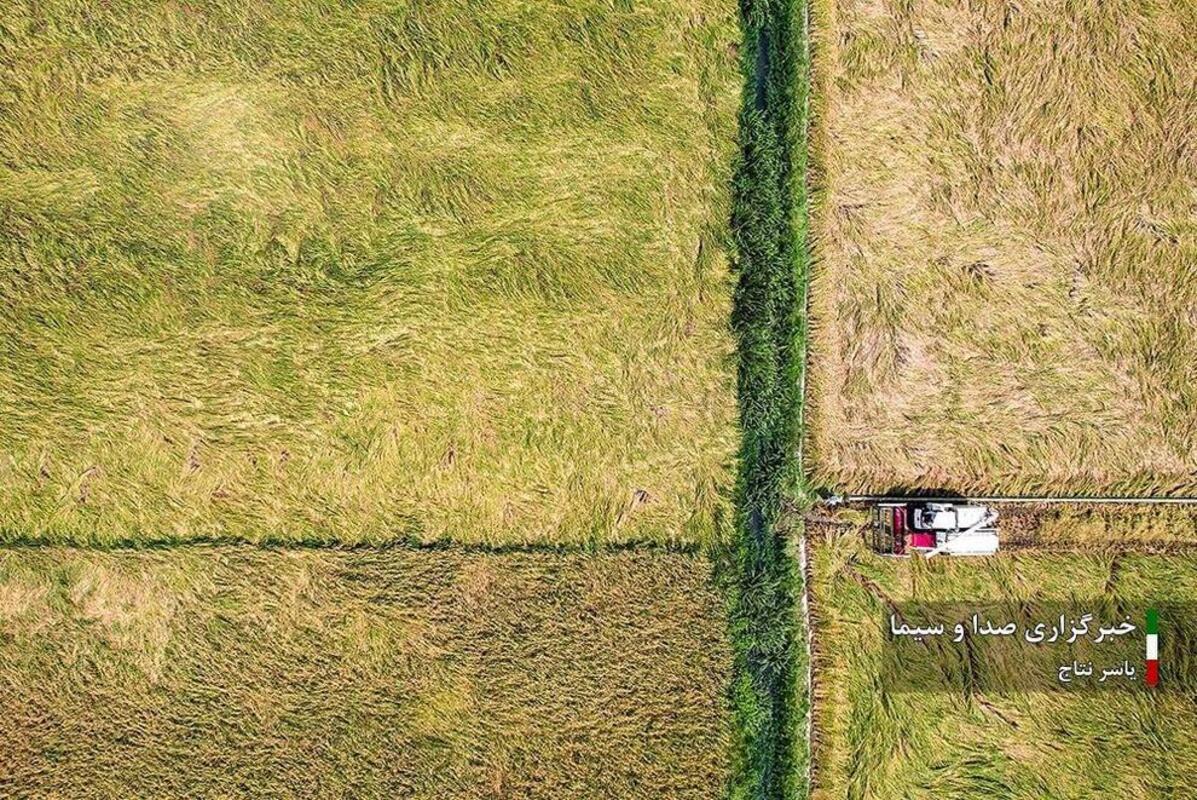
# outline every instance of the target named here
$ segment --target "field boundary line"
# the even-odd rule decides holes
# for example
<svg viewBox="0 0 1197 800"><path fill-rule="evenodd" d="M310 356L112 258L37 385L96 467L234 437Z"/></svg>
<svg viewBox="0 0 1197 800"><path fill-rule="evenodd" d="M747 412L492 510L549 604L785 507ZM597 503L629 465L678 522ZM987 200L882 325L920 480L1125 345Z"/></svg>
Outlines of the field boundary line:
<svg viewBox="0 0 1197 800"><path fill-rule="evenodd" d="M557 545L546 543L492 544L438 540L427 542L405 538L376 543L368 542L341 543L324 541L271 539L262 541L218 537L172 540L134 540L124 539L111 542L78 543L24 536L0 542L0 551L45 550L54 549L102 552L147 552L190 549L228 549L272 551L379 552L392 551L423 552L455 552L498 555L519 554L570 555L606 554L622 552L656 553L695 556L713 559L712 546L697 543L681 542L673 543L648 540L632 540L620 542Z"/></svg>
<svg viewBox="0 0 1197 800"><path fill-rule="evenodd" d="M806 688L807 696L806 719L806 731L807 753L805 774L806 798L812 797L815 787L815 751L816 747L815 726L817 695L815 685L817 679L815 666L817 658L814 641L813 599L810 589L813 573L810 555L810 547L804 520L801 520L802 529L799 538L799 559L803 585L801 600L802 620L805 627L806 661Z"/></svg>
<svg viewBox="0 0 1197 800"><path fill-rule="evenodd" d="M799 367L798 405L796 414L798 431L797 449L798 475L805 476L806 406L807 367L809 352L810 266L812 262L810 240L810 220L809 207L812 190L809 181L809 149L811 122L811 84L812 80L810 0L799 0L802 10L803 30L802 43L805 87L799 87L803 95L802 118L800 141L802 167L799 179L803 188L803 202L800 211L804 218L800 224L801 236L797 246L803 251L803 262L806 266L801 275L802 299L802 310L799 322L799 331L802 338L802 350Z"/></svg>

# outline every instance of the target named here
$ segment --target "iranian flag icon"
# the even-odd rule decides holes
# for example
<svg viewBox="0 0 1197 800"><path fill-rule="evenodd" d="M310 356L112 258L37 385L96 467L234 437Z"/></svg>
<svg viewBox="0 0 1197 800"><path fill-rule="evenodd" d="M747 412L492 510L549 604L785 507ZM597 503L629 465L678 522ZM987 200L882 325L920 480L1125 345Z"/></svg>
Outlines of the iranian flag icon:
<svg viewBox="0 0 1197 800"><path fill-rule="evenodd" d="M1159 648L1158 625L1158 611L1154 608L1147 610L1146 621L1146 684L1151 687L1156 687L1159 682Z"/></svg>

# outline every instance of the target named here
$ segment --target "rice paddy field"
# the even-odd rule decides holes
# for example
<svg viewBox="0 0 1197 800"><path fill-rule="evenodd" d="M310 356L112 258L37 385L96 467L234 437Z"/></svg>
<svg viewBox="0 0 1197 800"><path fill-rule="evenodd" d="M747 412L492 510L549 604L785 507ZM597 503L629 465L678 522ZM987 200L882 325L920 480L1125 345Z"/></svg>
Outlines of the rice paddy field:
<svg viewBox="0 0 1197 800"><path fill-rule="evenodd" d="M1058 0L892 3L881 0L815 0L812 6L814 94L811 326L806 460L815 483L868 493L944 488L968 493L1197 495L1197 6L1187 0Z"/></svg>
<svg viewBox="0 0 1197 800"><path fill-rule="evenodd" d="M701 557L657 552L626 552L595 555L463 553L459 550L269 550L241 547L185 547L131 552L43 548L0 551L0 795L7 797L148 797L681 798L715 798L726 782L732 732L724 695L731 668L723 601L711 583L709 563Z"/></svg>
<svg viewBox="0 0 1197 800"><path fill-rule="evenodd" d="M1058 692L1035 689L951 691L884 688L886 614L909 601L992 602L1013 612L1021 608L1033 615L1058 602L1082 608L1098 600L1115 609L1145 602L1191 603L1197 599L1197 558L1186 556L1018 553L985 559L887 559L865 552L858 536L815 527L811 574L816 673L813 798L987 798L1182 798L1197 772L1197 710L1192 703L1192 688L1162 691L1184 665L1190 682L1195 673L1190 652L1188 666L1164 659L1164 681L1154 693L1143 688ZM1024 659L980 663L998 678L1030 668ZM948 672L959 668L952 658L937 652L930 667ZM1197 632L1191 616L1176 621L1191 639ZM1132 643L1141 658L1142 638Z"/></svg>
<svg viewBox="0 0 1197 800"><path fill-rule="evenodd" d="M712 0L525 2L514 0L239 3L233 2L9 2L0 15L0 797L713 798L753 784L758 768L743 728L764 712L744 698L771 694L745 667L752 592L731 599L740 437L730 221L743 74L737 4Z"/></svg>
<svg viewBox="0 0 1197 800"><path fill-rule="evenodd" d="M720 0L528 2L164 2L6 3L0 29L0 534L6 540L99 544L229 539L321 542L452 541L487 544L632 542L713 543L723 536L738 440L728 257L731 176L741 79L737 6Z"/></svg>

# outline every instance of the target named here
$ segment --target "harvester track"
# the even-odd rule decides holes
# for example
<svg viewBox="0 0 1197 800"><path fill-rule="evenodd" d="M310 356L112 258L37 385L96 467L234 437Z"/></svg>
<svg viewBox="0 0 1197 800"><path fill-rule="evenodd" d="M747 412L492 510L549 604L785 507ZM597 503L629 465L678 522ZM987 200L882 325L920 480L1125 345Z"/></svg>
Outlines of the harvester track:
<svg viewBox="0 0 1197 800"><path fill-rule="evenodd" d="M1072 542L1059 540L1045 541L1033 537L1005 538L1001 546L1003 551L1020 552L1074 554L1158 555L1197 555L1197 541L1170 540L1154 541L1144 541L1140 540L1099 542L1087 541L1078 541Z"/></svg>

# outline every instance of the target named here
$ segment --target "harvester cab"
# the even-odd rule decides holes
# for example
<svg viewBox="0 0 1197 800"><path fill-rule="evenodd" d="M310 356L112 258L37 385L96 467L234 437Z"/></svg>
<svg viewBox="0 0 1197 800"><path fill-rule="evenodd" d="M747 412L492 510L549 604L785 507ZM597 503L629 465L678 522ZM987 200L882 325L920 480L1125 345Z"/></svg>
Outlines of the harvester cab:
<svg viewBox="0 0 1197 800"><path fill-rule="evenodd" d="M989 555L998 551L997 513L987 506L941 502L912 502L882 503L877 506L873 535L873 548L879 553L898 556L907 556L914 552L920 552L927 557L943 554L958 555Z"/></svg>

